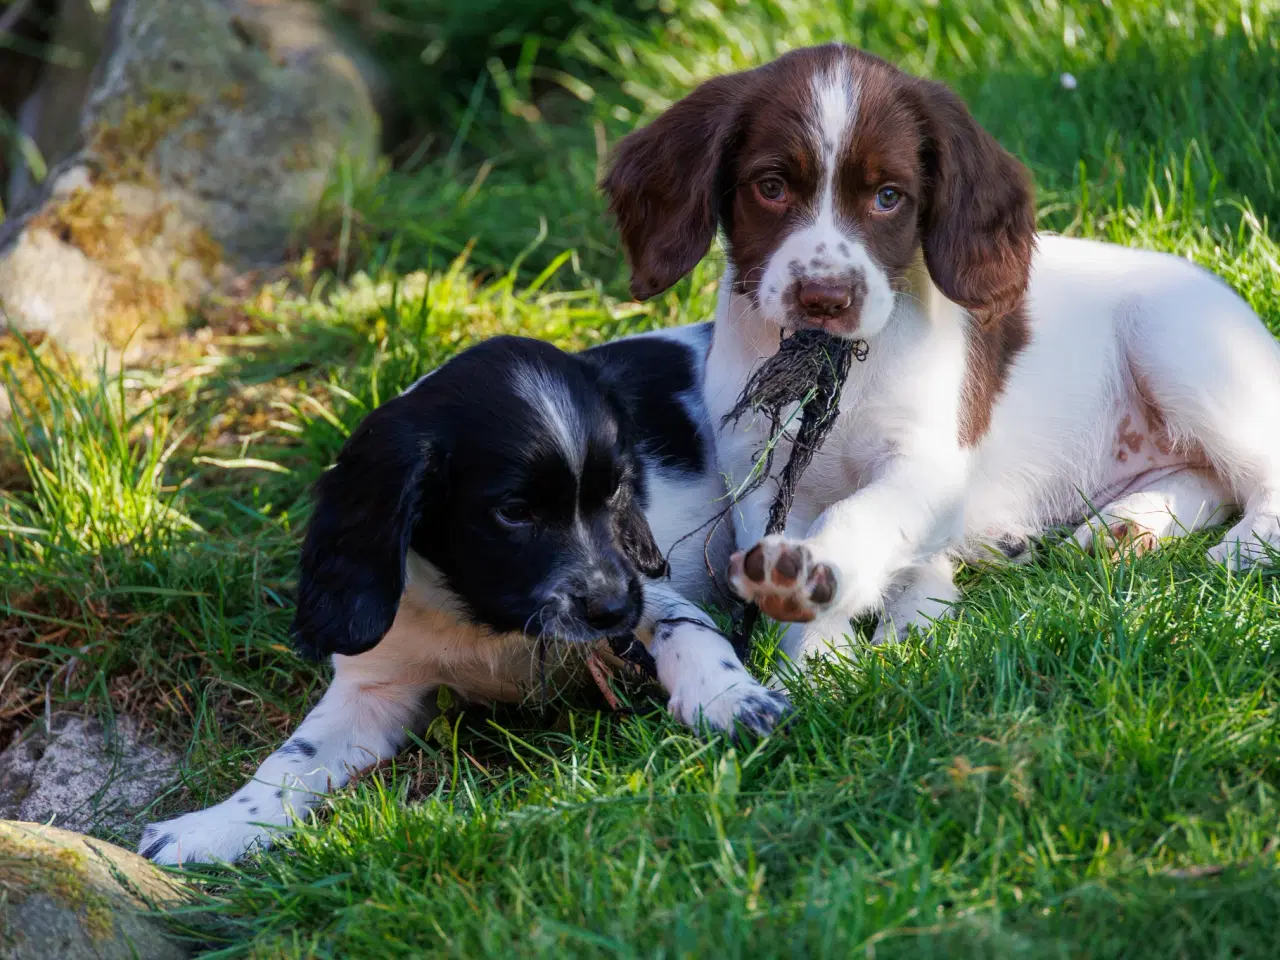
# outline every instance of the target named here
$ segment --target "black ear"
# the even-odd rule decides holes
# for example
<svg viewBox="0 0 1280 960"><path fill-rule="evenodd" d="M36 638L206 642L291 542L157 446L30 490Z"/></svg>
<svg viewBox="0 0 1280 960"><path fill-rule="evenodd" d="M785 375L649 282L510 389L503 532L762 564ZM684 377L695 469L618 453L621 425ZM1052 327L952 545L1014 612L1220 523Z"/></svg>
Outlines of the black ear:
<svg viewBox="0 0 1280 960"><path fill-rule="evenodd" d="M923 215L923 251L932 280L947 298L973 311L981 319L1004 316L1020 304L1027 288L1035 239L1035 212L1032 188L1025 168L976 122L962 101L943 85L913 78L910 86L923 121L925 136L924 161L930 184Z"/></svg>
<svg viewBox="0 0 1280 960"><path fill-rule="evenodd" d="M710 248L716 234L722 188L720 173L746 90L755 84L751 72L715 78L701 85L645 127L631 133L618 145L610 169L602 183L632 269L631 294L641 301L660 294L693 269Z"/></svg>
<svg viewBox="0 0 1280 960"><path fill-rule="evenodd" d="M668 563L654 537L643 511L628 487L619 493L619 499L615 505L615 532L624 554L645 576L654 579L665 577L669 571Z"/></svg>
<svg viewBox="0 0 1280 960"><path fill-rule="evenodd" d="M314 660L330 654L354 655L375 647L393 624L405 585L406 554L429 490L439 473L441 455L420 423L415 423L403 396L373 411L350 436L333 467L317 483L315 509L304 540L296 612L291 631L295 648Z"/></svg>

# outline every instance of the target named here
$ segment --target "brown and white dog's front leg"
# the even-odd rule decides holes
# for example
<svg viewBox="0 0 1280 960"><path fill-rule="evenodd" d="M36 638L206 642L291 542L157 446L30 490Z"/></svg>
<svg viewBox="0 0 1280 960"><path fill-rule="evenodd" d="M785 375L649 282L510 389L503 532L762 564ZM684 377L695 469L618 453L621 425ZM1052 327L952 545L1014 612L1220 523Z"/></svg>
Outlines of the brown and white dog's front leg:
<svg viewBox="0 0 1280 960"><path fill-rule="evenodd" d="M669 695L669 710L675 718L694 728L734 733L738 724L759 735L767 735L790 710L790 702L783 693L769 689L754 679L738 658L730 642L700 608L668 587L652 583L647 586L643 631L652 633L647 647L655 663L659 680Z"/></svg>
<svg viewBox="0 0 1280 960"><path fill-rule="evenodd" d="M964 460L959 454L954 457L901 458L868 487L822 511L803 539L782 535L764 537L751 548L733 555L729 579L737 592L774 619L805 625L787 630L782 650L801 666L807 658L848 652L849 620L882 608L889 587L957 542L962 532Z"/></svg>
<svg viewBox="0 0 1280 960"><path fill-rule="evenodd" d="M423 729L435 708L429 693L437 686L394 675L393 664L379 648L354 657L334 656L335 677L328 690L287 741L262 763L250 781L223 803L145 827L138 852L157 863L233 862L254 848L266 848L278 832L305 816L331 791L342 787L357 773L397 754L407 741L406 731Z"/></svg>

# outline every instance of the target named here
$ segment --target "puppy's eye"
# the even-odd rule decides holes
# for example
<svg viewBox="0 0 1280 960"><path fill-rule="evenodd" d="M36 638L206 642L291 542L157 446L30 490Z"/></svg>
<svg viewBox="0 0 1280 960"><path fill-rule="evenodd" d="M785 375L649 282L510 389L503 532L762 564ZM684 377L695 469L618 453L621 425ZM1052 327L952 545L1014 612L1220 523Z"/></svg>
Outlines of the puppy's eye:
<svg viewBox="0 0 1280 960"><path fill-rule="evenodd" d="M893 187L882 187L877 193L875 199L875 209L879 212L889 212L898 207L902 200L902 195L900 191Z"/></svg>
<svg viewBox="0 0 1280 960"><path fill-rule="evenodd" d="M494 509L493 516L501 525L508 527L522 527L532 524L535 518L531 507L526 502L512 501Z"/></svg>
<svg viewBox="0 0 1280 960"><path fill-rule="evenodd" d="M787 189L785 181L781 177L773 176L768 176L756 182L755 187L760 198L769 204L780 204L787 201Z"/></svg>

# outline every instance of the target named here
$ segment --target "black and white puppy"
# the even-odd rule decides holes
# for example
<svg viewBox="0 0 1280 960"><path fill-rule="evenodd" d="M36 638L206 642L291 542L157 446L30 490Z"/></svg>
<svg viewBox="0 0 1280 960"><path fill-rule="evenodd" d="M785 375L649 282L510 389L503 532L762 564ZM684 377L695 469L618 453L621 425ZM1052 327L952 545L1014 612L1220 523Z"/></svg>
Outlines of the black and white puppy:
<svg viewBox="0 0 1280 960"><path fill-rule="evenodd" d="M429 722L440 685L474 701L522 701L581 677L589 654L611 638L634 633L647 647L676 717L691 725L731 731L738 724L766 734L786 711L787 699L755 682L699 604L714 598L710 569L724 570L733 542L726 523L710 541L701 532L724 507L725 489L712 448L713 431L702 400L702 371L713 331L708 324L629 338L573 355L536 340L500 336L456 357L365 418L318 485L317 507L305 538L293 636L299 649L314 657L333 655L334 681L291 738L261 764L252 780L221 804L145 828L139 852L158 863L233 861L304 813L356 772L398 753L411 731Z"/></svg>

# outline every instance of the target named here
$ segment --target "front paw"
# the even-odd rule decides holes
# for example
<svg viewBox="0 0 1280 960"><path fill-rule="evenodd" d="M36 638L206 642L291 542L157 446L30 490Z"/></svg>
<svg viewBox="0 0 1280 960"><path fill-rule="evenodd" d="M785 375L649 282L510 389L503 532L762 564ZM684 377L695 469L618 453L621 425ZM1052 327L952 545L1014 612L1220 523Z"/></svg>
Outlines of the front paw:
<svg viewBox="0 0 1280 960"><path fill-rule="evenodd" d="M233 863L254 848L266 848L270 843L273 830L261 824L245 821L242 815L250 815L247 810L235 811L225 803L162 822L148 825L144 830L138 848L139 855L158 864L179 865L198 863Z"/></svg>
<svg viewBox="0 0 1280 960"><path fill-rule="evenodd" d="M735 553L730 560L729 582L742 599L756 604L762 612L776 620L791 622L810 622L833 606L838 590L838 581L835 569L829 564L816 561L808 547L777 535L766 537L748 551Z"/></svg>
<svg viewBox="0 0 1280 960"><path fill-rule="evenodd" d="M735 734L739 725L759 736L769 735L791 711L791 702L783 691L770 689L759 683L740 667L736 667L717 683L713 679L704 677L691 680L672 693L668 708L675 718L695 729L706 728L712 731Z"/></svg>

